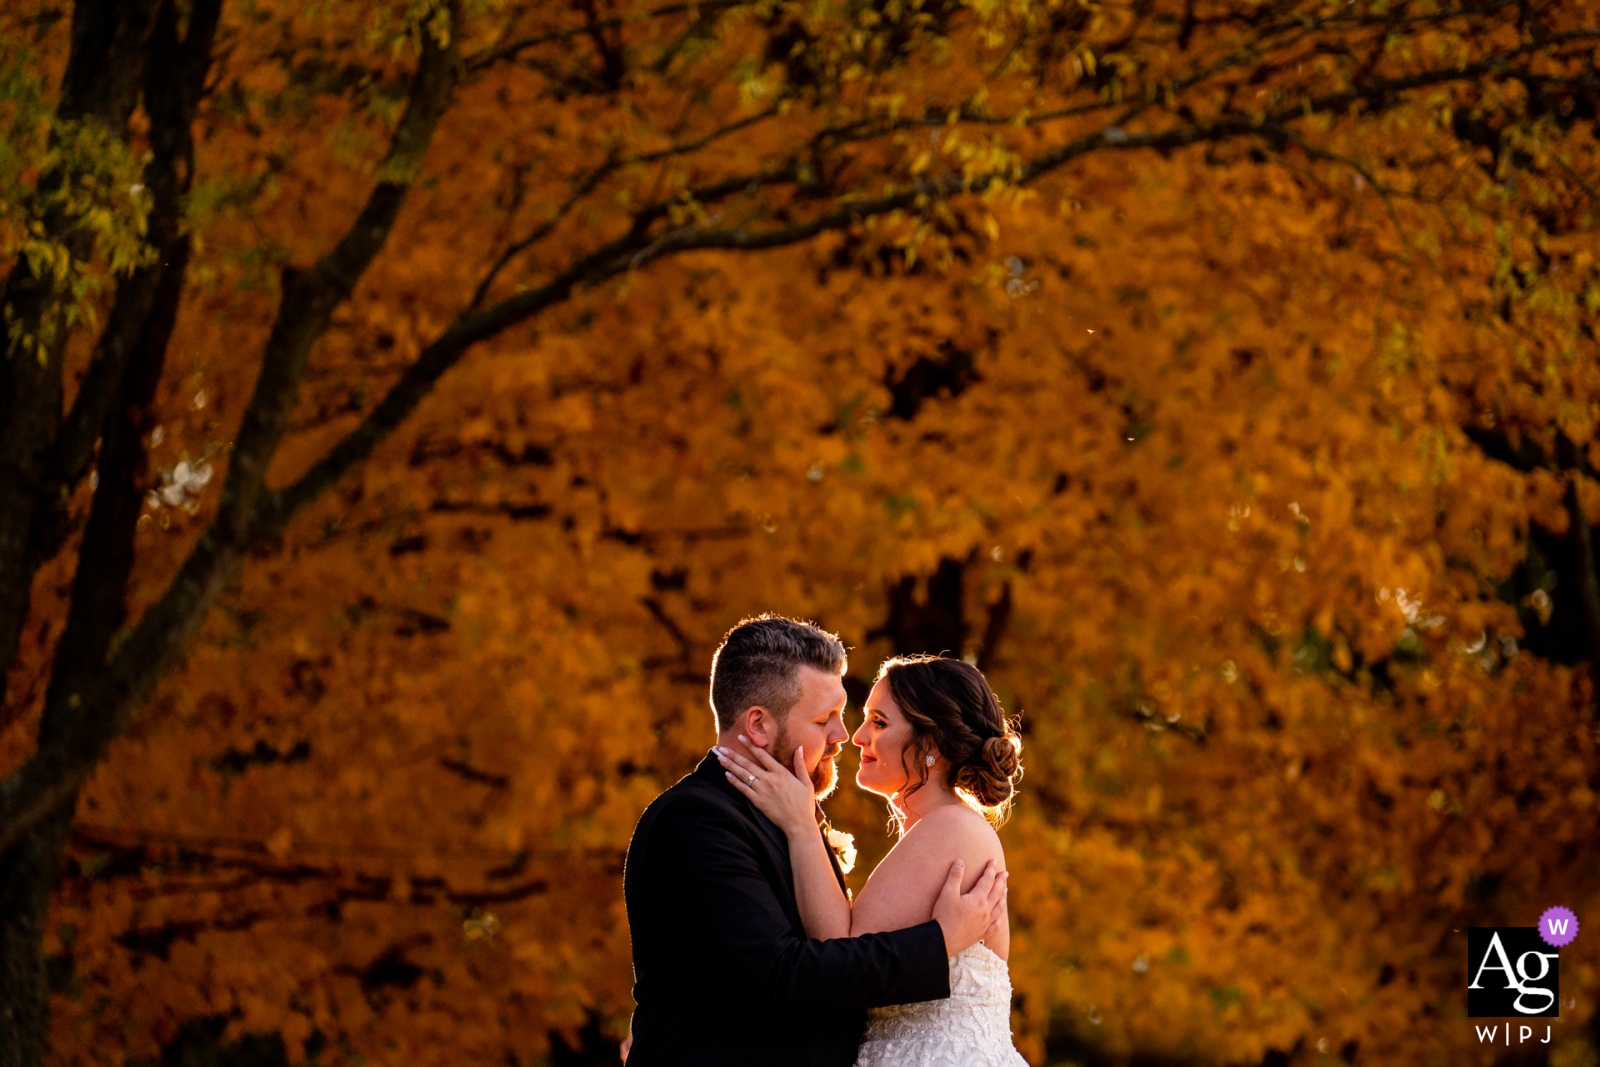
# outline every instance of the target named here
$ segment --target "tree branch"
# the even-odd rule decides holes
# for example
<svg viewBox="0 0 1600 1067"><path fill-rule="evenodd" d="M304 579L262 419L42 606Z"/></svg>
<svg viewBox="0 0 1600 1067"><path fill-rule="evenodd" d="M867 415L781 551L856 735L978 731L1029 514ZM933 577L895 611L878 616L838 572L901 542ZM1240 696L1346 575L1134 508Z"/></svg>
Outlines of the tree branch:
<svg viewBox="0 0 1600 1067"><path fill-rule="evenodd" d="M547 44L563 42L589 34L595 30L613 29L652 19L681 14L702 15L708 12L720 12L737 8L756 6L751 0L699 0L695 2L669 4L637 15L618 16L588 21L585 25L524 38L500 45L490 50L467 58L465 68L468 73L476 73L498 62L517 58L522 52Z"/></svg>
<svg viewBox="0 0 1600 1067"><path fill-rule="evenodd" d="M1127 132L1118 122L1039 155L1010 173L990 173L970 178L955 176L921 180L901 191L839 204L832 210L791 226L761 231L686 226L645 242L648 227L668 212L670 202L655 205L636 214L628 235L579 260L545 285L463 316L428 346L368 417L283 494L276 514L264 517L258 537L276 533L291 518L360 462L412 412L436 381L472 346L568 297L578 286L591 286L670 255L697 250L763 250L803 243L822 233L844 229L862 219L966 193L981 193L999 184L1026 185L1089 152L1102 149L1170 149L1240 137L1285 138L1284 128L1307 112L1304 103L1260 118L1236 113L1207 124L1194 124L1157 132ZM1311 111L1324 112L1362 100L1382 99L1410 89L1470 78L1503 67L1508 57L1533 51L1537 46L1528 45L1474 64L1374 82L1357 90L1330 94L1313 103ZM774 171L726 179L691 193L694 202L712 201L751 188L793 181L800 175L798 164ZM1583 30L1550 37L1542 45L1600 37L1600 30ZM1120 121L1144 108L1135 104Z"/></svg>
<svg viewBox="0 0 1600 1067"><path fill-rule="evenodd" d="M356 220L334 248L307 271L285 271L279 309L266 343L260 374L234 443L215 526L236 545L243 545L263 488L266 468L274 454L298 392L310 350L325 331L333 309L346 300L387 239L412 186L437 123L444 112L457 76L460 27L452 21L448 43L438 42L428 27L422 27L422 53L407 105L380 170L381 178Z"/></svg>
<svg viewBox="0 0 1600 1067"><path fill-rule="evenodd" d="M698 151L725 137L746 129L779 114L778 104L774 105L763 112L732 122L695 140L626 158L610 158L587 174L574 181L571 192L550 218L507 247L487 272L476 288L468 306L469 311L481 306L494 282L507 265L520 254L550 234L578 203L588 196L608 177L629 166L652 163Z"/></svg>

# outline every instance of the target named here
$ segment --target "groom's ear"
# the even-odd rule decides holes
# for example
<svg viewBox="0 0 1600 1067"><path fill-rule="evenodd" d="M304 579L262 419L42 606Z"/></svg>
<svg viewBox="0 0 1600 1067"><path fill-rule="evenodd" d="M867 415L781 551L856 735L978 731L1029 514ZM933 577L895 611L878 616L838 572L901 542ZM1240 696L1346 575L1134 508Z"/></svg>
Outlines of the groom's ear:
<svg viewBox="0 0 1600 1067"><path fill-rule="evenodd" d="M769 747L776 732L776 719L768 709L760 705L751 707L747 712L744 732L754 746L765 749Z"/></svg>

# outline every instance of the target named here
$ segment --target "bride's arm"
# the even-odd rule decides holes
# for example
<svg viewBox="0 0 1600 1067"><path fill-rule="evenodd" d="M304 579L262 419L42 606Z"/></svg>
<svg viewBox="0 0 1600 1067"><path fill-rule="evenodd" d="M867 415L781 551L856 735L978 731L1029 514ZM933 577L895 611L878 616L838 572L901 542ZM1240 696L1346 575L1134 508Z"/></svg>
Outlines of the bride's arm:
<svg viewBox="0 0 1600 1067"><path fill-rule="evenodd" d="M789 844L790 859L794 874L797 905L808 937L823 940L851 936L851 905L836 877L820 829L813 823L809 834L802 829L785 829Z"/></svg>
<svg viewBox="0 0 1600 1067"><path fill-rule="evenodd" d="M731 783L786 834L793 873L797 905L808 937L820 940L851 937L851 905L835 874L816 817L816 800L801 748L796 749L795 764L792 774L759 748L753 748L753 760L721 747L716 751ZM758 776L755 787L749 783L752 774Z"/></svg>

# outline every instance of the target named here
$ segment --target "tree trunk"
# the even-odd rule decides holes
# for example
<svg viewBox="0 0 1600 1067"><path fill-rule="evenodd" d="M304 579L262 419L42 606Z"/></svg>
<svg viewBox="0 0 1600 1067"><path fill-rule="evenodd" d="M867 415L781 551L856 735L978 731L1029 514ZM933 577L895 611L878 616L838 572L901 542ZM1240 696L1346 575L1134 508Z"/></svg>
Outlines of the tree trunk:
<svg viewBox="0 0 1600 1067"><path fill-rule="evenodd" d="M111 317L68 425L74 441L63 444L61 360L67 334L62 327L47 346L9 353L0 379L0 569L0 682L15 655L35 568L58 545L41 546L41 522L62 520L60 495L81 477L105 428L100 478L79 564L66 638L55 663L39 748L82 746L83 709L55 691L102 675L110 638L120 624L145 478L142 438L177 313L189 248L180 233L181 194L190 182L191 120L202 91L221 0L191 4L188 33L180 42L178 6L171 0L81 0L74 8L73 45L58 118L92 117L122 137L143 81L155 153L144 174L156 200L148 225L158 264L141 268L119 285ZM0 1067L38 1067L48 1041L48 992L44 951L45 926L79 789L72 785L49 813L0 853ZM35 330L57 312L61 282L33 276L20 260L7 280L4 300L25 326ZM87 253L88 237L66 216L50 221L78 257ZM61 448L73 454L64 464Z"/></svg>
<svg viewBox="0 0 1600 1067"><path fill-rule="evenodd" d="M1600 576L1598 576L1592 531L1579 492L1582 475L1575 470L1570 476L1568 491L1568 505L1571 524L1569 531L1577 580L1577 590L1588 648L1592 671L1600 673ZM1600 700L1600 684L1596 684L1597 700Z"/></svg>
<svg viewBox="0 0 1600 1067"><path fill-rule="evenodd" d="M0 857L0 1067L40 1067L47 1037L48 995L43 947L48 910L76 800L69 802L28 831L10 850Z"/></svg>
<svg viewBox="0 0 1600 1067"><path fill-rule="evenodd" d="M67 282L51 273L36 277L27 257L19 257L7 277L0 299L8 308L8 331L0 331L0 701L4 700L7 671L13 662L27 614L35 564L36 520L50 470L50 456L61 418L63 357L69 330L63 316ZM83 121L99 123L118 140L123 140L135 104L157 0L119 3L114 0L81 0L73 9L72 50L64 76L57 118L61 122ZM42 220L45 235L61 242L79 262L90 253L93 238L73 212L59 205ZM58 167L40 177L41 192L71 184L76 175ZM30 343L13 343L9 329Z"/></svg>
<svg viewBox="0 0 1600 1067"><path fill-rule="evenodd" d="M1600 574L1597 565L1592 528L1582 501L1581 491L1584 475L1584 457L1582 451L1563 435L1558 438L1558 453L1567 481L1565 499L1569 520L1569 540L1576 587L1574 591L1583 623L1585 646L1590 667L1592 697L1596 711L1600 713Z"/></svg>

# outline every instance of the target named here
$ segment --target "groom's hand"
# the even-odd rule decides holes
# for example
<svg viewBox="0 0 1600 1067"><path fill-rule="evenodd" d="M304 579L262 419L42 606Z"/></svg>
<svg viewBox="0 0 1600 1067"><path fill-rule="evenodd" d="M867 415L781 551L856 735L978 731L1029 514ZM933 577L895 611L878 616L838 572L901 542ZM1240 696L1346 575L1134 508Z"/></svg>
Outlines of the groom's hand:
<svg viewBox="0 0 1600 1067"><path fill-rule="evenodd" d="M932 916L941 926L948 956L954 956L979 941L1004 913L1005 908L1007 872L997 871L995 861L991 859L970 891L963 895L961 888L965 865L963 860L957 859L952 866L934 907Z"/></svg>

